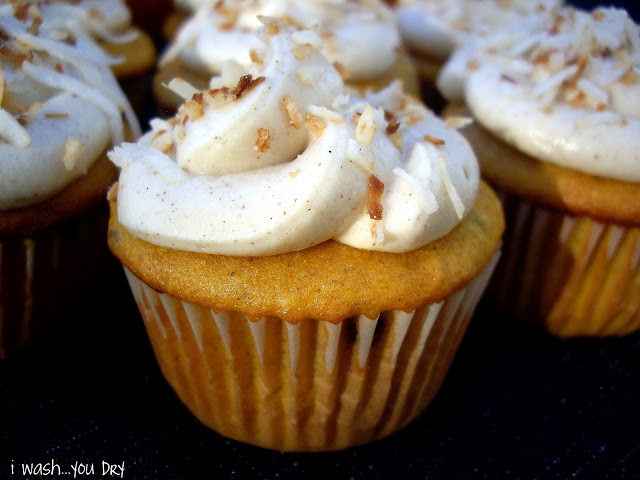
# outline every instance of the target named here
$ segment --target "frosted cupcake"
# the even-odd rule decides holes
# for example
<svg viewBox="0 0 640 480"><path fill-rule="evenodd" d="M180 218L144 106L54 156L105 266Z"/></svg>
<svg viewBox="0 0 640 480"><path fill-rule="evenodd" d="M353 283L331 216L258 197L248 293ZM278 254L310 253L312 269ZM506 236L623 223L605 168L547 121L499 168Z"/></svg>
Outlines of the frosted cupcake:
<svg viewBox="0 0 640 480"><path fill-rule="evenodd" d="M111 68L120 81L139 77L152 68L155 62L155 48L149 35L131 24L131 14L124 0L37 0L28 2L12 1L4 2L12 5L17 15L44 22L68 33L70 41L96 42L112 56L118 57L118 61L111 64Z"/></svg>
<svg viewBox="0 0 640 480"><path fill-rule="evenodd" d="M503 261L496 277L493 299L499 308L517 317L544 325L552 333L563 336L588 335L621 335L640 329L640 83L640 41L638 28L623 9L602 8L589 12L568 8L563 10L537 35L484 56L469 77L466 86L466 101L478 123L464 132L472 143L480 161L483 175L502 192L509 227L506 235Z"/></svg>
<svg viewBox="0 0 640 480"><path fill-rule="evenodd" d="M106 228L104 195L118 173L106 157L106 151L126 138L122 115L134 136L140 131L136 118L110 69L110 58L91 42L69 42L69 33L60 24L47 22L36 4L17 11L10 3L0 6L0 47L2 59L0 70L0 269L0 358L12 351L22 349L47 333L59 302L67 298L87 279L100 254L106 257L108 253L101 238ZM95 215L102 209L102 217Z"/></svg>
<svg viewBox="0 0 640 480"><path fill-rule="evenodd" d="M436 88L436 80L445 61L459 48L470 48L479 40L489 34L511 29L513 23L527 23L536 22L538 17L544 17L562 2L558 0L456 0L452 1L428 0L398 0L393 3L404 43L410 51L422 82L425 100L427 104L438 110L443 106L443 101Z"/></svg>
<svg viewBox="0 0 640 480"><path fill-rule="evenodd" d="M452 122L446 124L401 90L400 82L364 98L345 88L339 72L315 47L321 39L311 31L296 31L277 23L268 23L263 31L266 49L258 51L248 73L212 90L191 92L175 118L151 121L152 129L136 144L125 144L111 151L110 158L122 169L118 185L112 189L109 245L124 267L162 371L181 399L204 424L229 437L271 449L305 451L334 450L379 439L409 423L428 405L440 386L494 264L503 226L499 201L479 178L475 156ZM179 81L171 86L186 94L189 87Z"/></svg>
<svg viewBox="0 0 640 480"><path fill-rule="evenodd" d="M332 62L340 65L343 74L350 85L380 89L399 77L403 81L405 90L415 94L419 94L417 79L413 65L402 49L400 35L392 11L378 0L357 1L339 0L242 0L234 2L219 2L213 7L200 8L183 26L161 59L159 71L154 80L154 94L159 103L173 113L182 101L163 86L175 77L180 77L201 88L207 88L210 77L220 75L223 63L232 59L246 68L252 61L251 52L262 47L262 42L254 33L260 25L259 16L282 17L288 22L299 27L312 28L323 38L322 50Z"/></svg>

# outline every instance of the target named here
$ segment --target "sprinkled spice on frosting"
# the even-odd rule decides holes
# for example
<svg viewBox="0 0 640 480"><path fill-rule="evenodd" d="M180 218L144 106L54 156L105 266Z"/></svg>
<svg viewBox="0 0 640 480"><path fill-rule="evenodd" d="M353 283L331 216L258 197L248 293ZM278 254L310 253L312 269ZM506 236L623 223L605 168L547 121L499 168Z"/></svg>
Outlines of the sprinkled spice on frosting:
<svg viewBox="0 0 640 480"><path fill-rule="evenodd" d="M400 81L379 92L361 96L345 85L338 70L313 44L322 43L318 36L272 19L266 19L261 41L267 46L255 57L262 59L234 78L226 72L212 80L212 91L192 92L174 118L151 120L151 131L136 144L124 144L110 152L110 158L122 169L118 190L118 219L131 233L152 243L177 249L234 255L270 255L303 249L332 238L358 248L400 252L412 250L448 233L469 212L475 200L479 183L477 162L465 139L413 98L403 93ZM305 38L312 42L305 56L296 55ZM226 91L227 100L207 102L207 96L217 96ZM191 92L181 81L176 91ZM227 68L237 73L237 65L227 64ZM230 94L239 89L242 95Z"/></svg>

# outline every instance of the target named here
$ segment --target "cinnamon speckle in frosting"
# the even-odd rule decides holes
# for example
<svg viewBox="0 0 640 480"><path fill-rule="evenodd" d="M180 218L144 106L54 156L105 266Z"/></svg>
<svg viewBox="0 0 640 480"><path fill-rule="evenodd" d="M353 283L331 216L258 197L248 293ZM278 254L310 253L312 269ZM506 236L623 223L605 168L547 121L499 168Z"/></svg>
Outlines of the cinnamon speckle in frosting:
<svg viewBox="0 0 640 480"><path fill-rule="evenodd" d="M306 129L318 136L322 134L325 129L327 124L311 113L307 113L305 117L304 125Z"/></svg>

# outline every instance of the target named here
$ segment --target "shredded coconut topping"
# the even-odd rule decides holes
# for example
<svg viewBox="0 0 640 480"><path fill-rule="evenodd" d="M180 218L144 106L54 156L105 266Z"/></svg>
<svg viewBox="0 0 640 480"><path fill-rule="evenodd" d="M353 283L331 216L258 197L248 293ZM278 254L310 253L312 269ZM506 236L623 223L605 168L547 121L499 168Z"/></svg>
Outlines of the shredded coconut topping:
<svg viewBox="0 0 640 480"><path fill-rule="evenodd" d="M104 38L111 27L124 28L130 19L127 7L118 0L106 0L98 7L88 0L67 1L57 0L11 1L0 7L0 154L4 168L0 180L0 208L10 208L31 204L54 194L79 175L84 174L109 144L118 144L124 140L124 118L134 137L140 136L140 128L135 114L109 67L119 60L103 52L96 39ZM123 38L117 33L110 40Z"/></svg>
<svg viewBox="0 0 640 480"><path fill-rule="evenodd" d="M208 74L219 74L222 62L231 57L246 67L252 62L260 63L264 60L255 53L261 46L254 33L264 22L266 34L274 35L288 25L303 29L292 36L294 53L301 61L311 47L321 49L331 60L344 66L344 73L349 72L356 81L374 79L388 72L396 62L401 44L400 34L392 11L380 0L355 1L349 0L330 1L326 0L237 0L199 8L184 24L161 60L161 66L178 58L193 68Z"/></svg>
<svg viewBox="0 0 640 480"><path fill-rule="evenodd" d="M405 94L399 81L380 91L364 93L346 87L337 69L317 48L311 47L303 57L295 54L298 38L294 26L269 22L261 33L267 48L260 52L263 63L250 66L235 88L222 87L213 94L229 99L222 104L206 100L212 91L196 92L172 119L151 121L152 130L136 144L124 144L110 152L110 159L121 168L118 197L118 218L131 233L156 244L188 250L237 255L269 255L301 249L331 239L359 248L398 252L410 251L448 233L470 209L476 197L479 179L478 165L466 140L412 97ZM312 84L300 78L299 71L314 71L323 81ZM239 86L252 84L253 79L263 79L248 90Z"/></svg>
<svg viewBox="0 0 640 480"><path fill-rule="evenodd" d="M638 157L640 142L640 86L636 72L640 65L640 29L625 10L614 8L598 8L590 12L570 7L557 10L531 39L523 43L515 34L490 50L479 49L476 53L482 60L482 68L469 74L466 90L466 100L478 121L504 139L536 158L596 175L631 181L640 181L640 164Z"/></svg>

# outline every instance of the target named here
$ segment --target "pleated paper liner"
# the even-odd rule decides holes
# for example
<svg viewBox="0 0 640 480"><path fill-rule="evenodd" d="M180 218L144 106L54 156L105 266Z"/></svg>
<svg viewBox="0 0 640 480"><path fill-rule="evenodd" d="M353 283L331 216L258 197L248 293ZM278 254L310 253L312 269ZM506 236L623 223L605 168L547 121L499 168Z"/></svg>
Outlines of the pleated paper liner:
<svg viewBox="0 0 640 480"><path fill-rule="evenodd" d="M487 292L487 299L501 312L516 318L541 325L556 336L600 336L623 335L640 329L640 228L600 222L586 216L572 216L556 210L548 209L515 196L500 192L504 207L507 227L504 236L502 257Z"/></svg>
<svg viewBox="0 0 640 480"><path fill-rule="evenodd" d="M82 220L55 225L28 237L10 237L0 240L0 358L4 358L9 353L22 350L47 337L54 326L56 316L64 305L76 298L81 287L90 279L95 279L100 272L105 270L110 257L104 240L107 226L107 212L104 208L101 215L92 215Z"/></svg>
<svg viewBox="0 0 640 480"><path fill-rule="evenodd" d="M372 319L362 316L349 318L337 324L313 320L292 324L272 316L253 323L241 313L217 312L156 291L125 269L129 282L143 319L162 373L181 399L201 422L225 436L262 447L290 451L313 451L336 450L382 438L403 427L421 413L434 397L441 385L475 308L497 261L497 253L488 266L463 289L452 294L441 302L426 305L412 312L387 311Z"/></svg>

